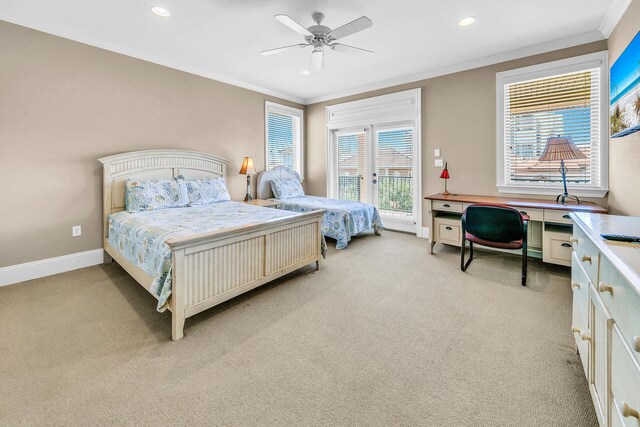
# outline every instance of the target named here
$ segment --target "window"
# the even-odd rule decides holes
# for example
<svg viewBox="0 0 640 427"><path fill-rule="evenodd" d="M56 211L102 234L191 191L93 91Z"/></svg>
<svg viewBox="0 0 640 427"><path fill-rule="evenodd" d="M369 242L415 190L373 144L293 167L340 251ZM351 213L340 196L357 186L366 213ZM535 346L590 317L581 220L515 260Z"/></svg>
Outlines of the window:
<svg viewBox="0 0 640 427"><path fill-rule="evenodd" d="M303 131L303 112L302 110L281 105L270 102L265 102L266 169L269 170L276 166L283 165L291 168L296 171L303 177L302 139Z"/></svg>
<svg viewBox="0 0 640 427"><path fill-rule="evenodd" d="M586 159L564 161L568 169L567 180L571 192L579 195L603 197L607 190L607 100L606 96L607 66L606 51L579 57L503 72L497 74L497 103L498 107L497 126L497 185L500 192L535 194L556 194L562 186L560 162L539 161L549 137L559 135L572 137L576 145L585 154Z"/></svg>

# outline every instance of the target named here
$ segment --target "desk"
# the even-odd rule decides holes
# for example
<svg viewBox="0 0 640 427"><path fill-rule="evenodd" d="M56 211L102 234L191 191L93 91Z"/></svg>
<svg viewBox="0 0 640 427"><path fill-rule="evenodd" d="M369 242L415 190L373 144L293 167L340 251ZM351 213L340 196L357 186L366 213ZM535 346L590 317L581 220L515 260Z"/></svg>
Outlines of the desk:
<svg viewBox="0 0 640 427"><path fill-rule="evenodd" d="M572 249L570 239L572 232L572 221L569 215L572 212L606 214L607 210L593 203L585 202L579 204L559 204L549 200L471 195L449 195L435 194L424 198L430 201L431 223L429 230L429 253L432 254L435 243L443 243L460 247L462 239L460 218L467 206L477 203L499 204L513 207L528 215L530 219L528 230L528 256L540 258L545 262L562 265L570 266Z"/></svg>

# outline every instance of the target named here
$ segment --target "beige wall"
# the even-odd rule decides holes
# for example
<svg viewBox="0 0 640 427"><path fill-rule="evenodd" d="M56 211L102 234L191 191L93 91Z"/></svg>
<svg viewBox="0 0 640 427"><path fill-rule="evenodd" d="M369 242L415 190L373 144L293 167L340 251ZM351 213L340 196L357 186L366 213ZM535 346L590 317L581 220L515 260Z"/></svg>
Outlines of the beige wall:
<svg viewBox="0 0 640 427"><path fill-rule="evenodd" d="M609 177L610 181L609 210L613 214L640 216L640 132L621 138L612 138L609 143L609 162L610 166ZM615 28L608 41L610 66L611 66L634 37L640 30L640 1L636 0L632 2L624 15Z"/></svg>
<svg viewBox="0 0 640 427"><path fill-rule="evenodd" d="M448 185L449 191L462 194L499 195L496 188L496 98L495 85L497 72L599 51L607 50L606 40L566 49L416 82L307 106L307 189L310 194L326 195L326 151L325 108L330 105L420 87L422 91L422 150L423 196L442 191L442 181L438 179L441 169L434 167L433 149L440 148L442 157L447 160L451 178ZM423 225L428 226L430 220L427 203L423 202ZM602 205L606 207L606 199L591 199Z"/></svg>
<svg viewBox="0 0 640 427"><path fill-rule="evenodd" d="M244 155L253 156L258 170L264 169L264 99L281 101L261 94L56 37L0 21L0 180L3 190L0 206L0 267L94 249L101 248L102 173L98 158L121 152L158 148L183 148L213 153L230 160L228 186L234 199L241 199L245 191L245 177L237 174ZM82 225L82 237L71 238L72 225Z"/></svg>

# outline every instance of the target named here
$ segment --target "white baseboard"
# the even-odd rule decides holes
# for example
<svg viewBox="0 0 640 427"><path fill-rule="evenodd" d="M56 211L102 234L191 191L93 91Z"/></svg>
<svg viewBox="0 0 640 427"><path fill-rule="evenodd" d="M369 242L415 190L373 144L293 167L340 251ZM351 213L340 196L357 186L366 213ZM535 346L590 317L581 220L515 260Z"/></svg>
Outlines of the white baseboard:
<svg viewBox="0 0 640 427"><path fill-rule="evenodd" d="M417 236L421 238L428 239L429 237L429 227L423 227L419 230L422 232Z"/></svg>
<svg viewBox="0 0 640 427"><path fill-rule="evenodd" d="M93 250L82 252L16 265L0 268L0 286L9 285L25 281L52 275L95 265L103 263L104 253L102 248Z"/></svg>

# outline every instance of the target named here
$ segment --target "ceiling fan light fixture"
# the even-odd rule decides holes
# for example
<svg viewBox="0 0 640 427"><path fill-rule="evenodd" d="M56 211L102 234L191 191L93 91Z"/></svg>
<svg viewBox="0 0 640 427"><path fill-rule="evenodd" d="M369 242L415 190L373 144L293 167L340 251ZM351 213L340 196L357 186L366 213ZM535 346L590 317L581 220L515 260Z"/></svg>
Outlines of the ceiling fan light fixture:
<svg viewBox="0 0 640 427"><path fill-rule="evenodd" d="M461 19L458 23L458 24L460 27L464 27L472 25L476 20L475 16L471 16Z"/></svg>
<svg viewBox="0 0 640 427"><path fill-rule="evenodd" d="M306 70L302 70L300 73L301 75L308 76L312 74L310 71Z"/></svg>
<svg viewBox="0 0 640 427"><path fill-rule="evenodd" d="M170 12L166 9L160 6L153 6L152 8L151 6L151 11L156 15L163 18L166 18L170 16Z"/></svg>

